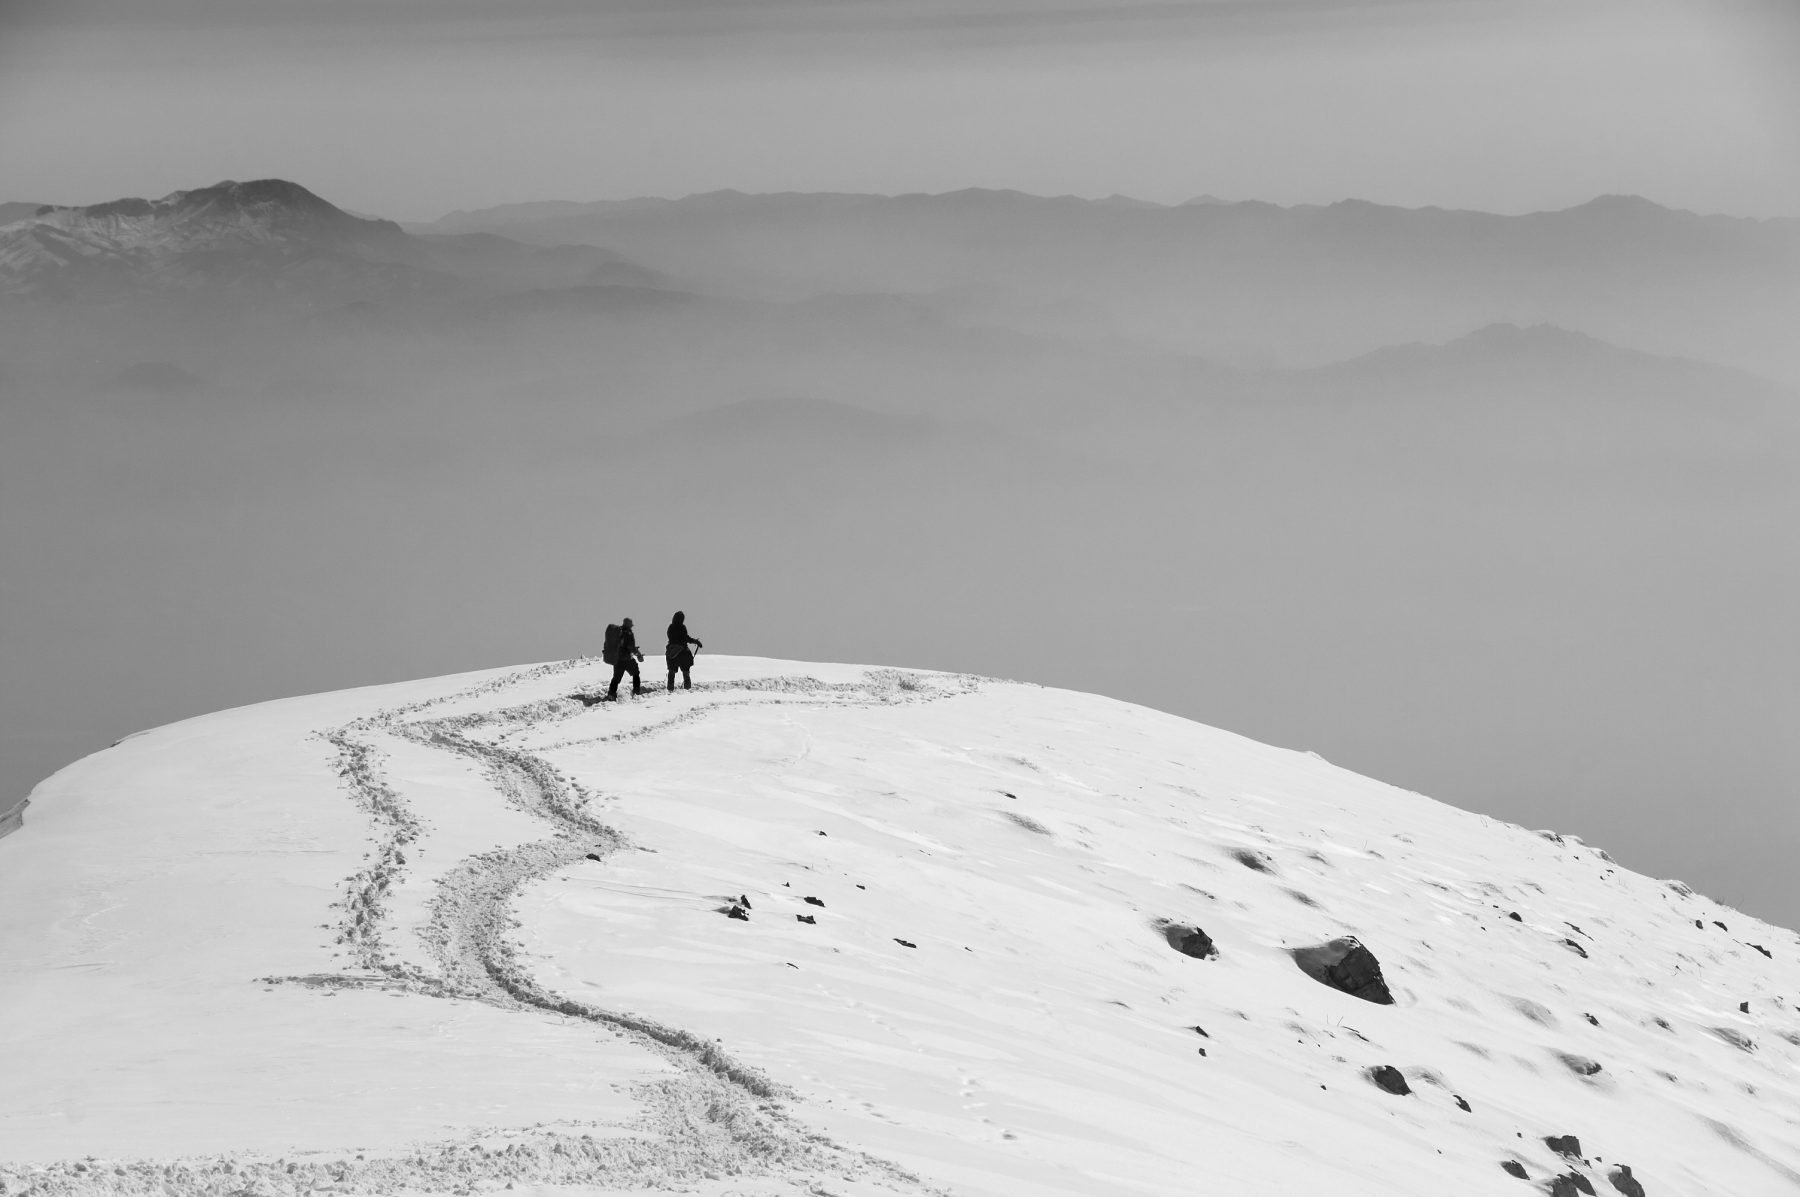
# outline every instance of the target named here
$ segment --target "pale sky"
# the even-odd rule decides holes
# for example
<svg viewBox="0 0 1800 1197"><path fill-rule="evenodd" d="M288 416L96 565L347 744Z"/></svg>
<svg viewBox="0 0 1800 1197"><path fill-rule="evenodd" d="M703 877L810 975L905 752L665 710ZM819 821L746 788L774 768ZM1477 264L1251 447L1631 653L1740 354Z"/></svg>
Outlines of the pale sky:
<svg viewBox="0 0 1800 1197"><path fill-rule="evenodd" d="M1346 198L1517 211L1568 206L1604 193L1635 192L1675 206L1752 215L1800 215L1800 5L1784 0L1008 0L361 0L0 0L0 200L83 203L263 176L289 177L356 211L414 220L501 202L741 190L942 191L974 186L1177 201L1202 193L1294 203Z"/></svg>

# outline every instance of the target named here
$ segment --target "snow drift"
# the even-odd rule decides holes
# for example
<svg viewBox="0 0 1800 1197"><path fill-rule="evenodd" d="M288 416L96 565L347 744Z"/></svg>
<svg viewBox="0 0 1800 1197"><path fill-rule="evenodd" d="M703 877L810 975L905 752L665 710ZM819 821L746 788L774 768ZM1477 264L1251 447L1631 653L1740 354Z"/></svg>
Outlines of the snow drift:
<svg viewBox="0 0 1800 1197"><path fill-rule="evenodd" d="M1775 1193L1800 1190L1800 937L1629 871L1575 838L1497 823L1287 751L1095 696L961 676L706 656L696 690L593 705L609 669L586 659L267 703L145 732L67 768L35 790L31 824L0 848L0 1193L654 1191L718 1193L1281 1194Z"/></svg>

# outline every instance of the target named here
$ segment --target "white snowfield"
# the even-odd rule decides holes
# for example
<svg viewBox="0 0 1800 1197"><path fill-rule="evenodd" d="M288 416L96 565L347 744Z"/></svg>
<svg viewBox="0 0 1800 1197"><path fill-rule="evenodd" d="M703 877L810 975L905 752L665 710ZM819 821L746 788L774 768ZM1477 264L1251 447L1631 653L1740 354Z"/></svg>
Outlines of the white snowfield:
<svg viewBox="0 0 1800 1197"><path fill-rule="evenodd" d="M36 789L24 829L0 842L0 1194L553 1193L1191 1195L1372 1197L1599 1192L1748 1197L1800 1191L1800 936L1629 871L1577 840L1490 821L1291 752L1101 697L961 676L702 655L694 691L651 694L592 706L611 669L589 659L272 702L148 731L68 767ZM1326 966L1352 946L1295 955L1349 936L1374 953L1393 1003Z"/></svg>

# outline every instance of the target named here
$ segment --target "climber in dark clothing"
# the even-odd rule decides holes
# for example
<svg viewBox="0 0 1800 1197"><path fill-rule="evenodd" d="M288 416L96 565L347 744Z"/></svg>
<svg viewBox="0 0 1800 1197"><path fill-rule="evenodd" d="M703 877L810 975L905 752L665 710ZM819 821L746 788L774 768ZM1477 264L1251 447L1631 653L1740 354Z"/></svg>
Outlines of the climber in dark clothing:
<svg viewBox="0 0 1800 1197"><path fill-rule="evenodd" d="M636 643L632 620L628 617L621 622L621 632L614 664L614 670L607 696L610 700L617 700L620 680L628 672L632 679L634 696L641 695L643 691L638 663L644 659Z"/></svg>
<svg viewBox="0 0 1800 1197"><path fill-rule="evenodd" d="M668 670L667 688L671 692L674 688L675 676L678 668L682 675L684 689L691 689L690 670L695 658L690 647L703 647L702 642L688 633L683 612L677 611L667 631L666 659Z"/></svg>

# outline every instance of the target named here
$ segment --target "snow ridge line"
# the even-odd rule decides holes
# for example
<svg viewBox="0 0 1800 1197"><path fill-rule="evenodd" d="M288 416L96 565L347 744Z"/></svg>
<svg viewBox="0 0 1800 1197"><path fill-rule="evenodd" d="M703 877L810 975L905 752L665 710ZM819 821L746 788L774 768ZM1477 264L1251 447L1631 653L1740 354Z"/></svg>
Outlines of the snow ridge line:
<svg viewBox="0 0 1800 1197"><path fill-rule="evenodd" d="M458 701L503 691L522 683L568 671L593 663L594 658L576 657L560 661L551 662L512 671L447 694L438 695L380 711L352 722L348 727L361 728L396 725L405 717Z"/></svg>
<svg viewBox="0 0 1800 1197"><path fill-rule="evenodd" d="M938 689L899 669L869 670L860 682L827 683L811 677L776 676L725 683L703 683L693 688L698 691L715 692L746 689L752 696L735 699L723 699L693 708L662 721L595 736L566 739L544 746L540 752L591 744L625 742L645 738L698 721L722 709L754 705L840 705L810 695L861 694L870 700L856 705L873 706L940 699L974 691L996 679L960 674L936 675L935 680L951 682L951 689ZM810 697L795 699L779 697L757 698L758 693L796 694Z"/></svg>

